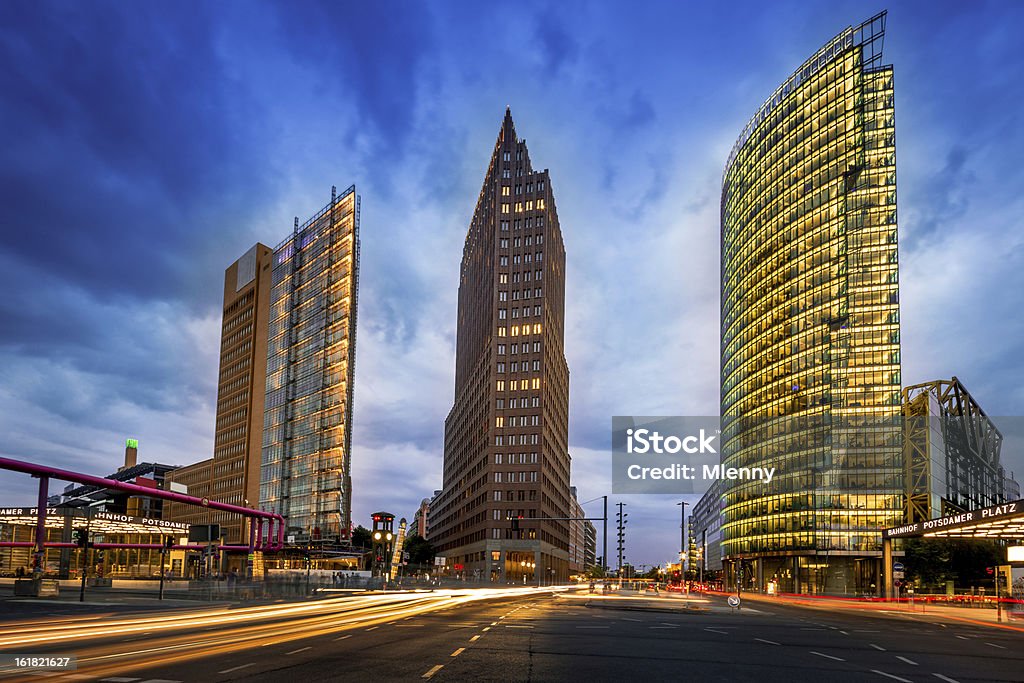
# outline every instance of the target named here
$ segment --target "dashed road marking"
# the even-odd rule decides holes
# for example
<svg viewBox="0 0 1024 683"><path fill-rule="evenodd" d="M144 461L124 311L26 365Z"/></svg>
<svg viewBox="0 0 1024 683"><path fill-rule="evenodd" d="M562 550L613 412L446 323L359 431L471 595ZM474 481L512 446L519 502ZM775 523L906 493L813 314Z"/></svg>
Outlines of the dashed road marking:
<svg viewBox="0 0 1024 683"><path fill-rule="evenodd" d="M716 633L723 635L728 635L728 633L727 632L708 627L703 630L708 631Z"/></svg>
<svg viewBox="0 0 1024 683"><path fill-rule="evenodd" d="M308 646L303 648L302 648L291 651L286 653L286 655L292 655L307 651L312 649L312 646Z"/></svg>
<svg viewBox="0 0 1024 683"><path fill-rule="evenodd" d="M968 640L968 638L964 636L960 635L956 635L956 638L964 640Z"/></svg>
<svg viewBox="0 0 1024 683"><path fill-rule="evenodd" d="M896 656L896 658L906 663L914 666L918 666L918 663L905 657L901 656Z"/></svg>
<svg viewBox="0 0 1024 683"><path fill-rule="evenodd" d="M336 641L337 641L343 640L349 638L353 635L351 634L347 634L334 639Z"/></svg>
<svg viewBox="0 0 1024 683"><path fill-rule="evenodd" d="M470 638L470 642L473 642L477 640L482 636L478 635L474 635L474 636Z"/></svg>
<svg viewBox="0 0 1024 683"><path fill-rule="evenodd" d="M371 631L375 630L379 628L379 626L372 626L374 627L367 628L366 631Z"/></svg>
<svg viewBox="0 0 1024 683"><path fill-rule="evenodd" d="M837 661L846 661L845 659L838 657L822 653L815 651L810 651L810 653L824 658L828 658Z"/></svg>
<svg viewBox="0 0 1024 683"><path fill-rule="evenodd" d="M441 669L443 668L443 665L435 665L422 676L423 679L430 679L434 675Z"/></svg>
<svg viewBox="0 0 1024 683"><path fill-rule="evenodd" d="M877 650L882 651L886 651L886 648L885 648L873 643L870 643L871 647L875 648Z"/></svg>
<svg viewBox="0 0 1024 683"><path fill-rule="evenodd" d="M481 630L484 632L490 631L489 630L492 628L489 626L484 628Z"/></svg>
<svg viewBox="0 0 1024 683"><path fill-rule="evenodd" d="M907 679L891 674L878 670L871 670L872 672L885 677L905 683L914 683Z"/></svg>
<svg viewBox="0 0 1024 683"><path fill-rule="evenodd" d="M1001 649L1006 649L1005 647L994 643L988 642L986 642L986 645Z"/></svg>
<svg viewBox="0 0 1024 683"><path fill-rule="evenodd" d="M960 683L955 679L951 678L939 673L933 673L933 677L934 676L949 683Z"/></svg>
<svg viewBox="0 0 1024 683"><path fill-rule="evenodd" d="M781 643L775 641L759 638L755 638L755 640L764 643L774 645L781 645Z"/></svg>
<svg viewBox="0 0 1024 683"><path fill-rule="evenodd" d="M255 666L255 662L248 663L237 666L217 672L220 674L226 674L246 668L253 666Z"/></svg>

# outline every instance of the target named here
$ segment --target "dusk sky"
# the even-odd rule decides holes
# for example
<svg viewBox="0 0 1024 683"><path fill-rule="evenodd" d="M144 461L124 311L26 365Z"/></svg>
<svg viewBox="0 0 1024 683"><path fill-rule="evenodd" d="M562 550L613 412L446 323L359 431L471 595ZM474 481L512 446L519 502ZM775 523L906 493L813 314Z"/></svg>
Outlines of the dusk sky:
<svg viewBox="0 0 1024 683"><path fill-rule="evenodd" d="M212 456L223 271L257 241L273 246L330 199L331 186L358 186L362 247L353 447L353 520L365 524L374 509L408 517L441 483L443 421L453 401L457 286L463 241L507 104L537 168L550 169L567 255L566 352L570 373L572 478L582 502L610 492L610 428L612 415L713 415L718 413L719 325L719 201L723 168L730 149L750 116L784 79L832 36L887 7L859 2L697 3L201 2L5 2L0 16L0 455L105 475L121 464L125 437L139 439L141 460L183 465ZM905 385L957 375L991 415L1024 415L1024 124L1023 2L931 2L889 4L884 60L895 68L903 376ZM612 496L628 503L627 559L638 565L674 560L679 541L677 496ZM0 473L0 504L34 505L36 488L27 476ZM1003 453L1009 468L1024 475L1024 452Z"/></svg>

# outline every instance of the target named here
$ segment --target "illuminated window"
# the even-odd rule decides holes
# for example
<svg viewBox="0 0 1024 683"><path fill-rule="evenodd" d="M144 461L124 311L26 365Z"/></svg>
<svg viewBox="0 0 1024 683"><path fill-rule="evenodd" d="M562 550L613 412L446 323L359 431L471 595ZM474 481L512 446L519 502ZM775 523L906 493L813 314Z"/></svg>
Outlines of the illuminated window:
<svg viewBox="0 0 1024 683"><path fill-rule="evenodd" d="M536 389L535 390L540 388L540 378L534 378L532 381L532 389Z"/></svg>
<svg viewBox="0 0 1024 683"><path fill-rule="evenodd" d="M542 198L538 198L536 202L537 209L542 211L545 207L545 200Z"/></svg>
<svg viewBox="0 0 1024 683"><path fill-rule="evenodd" d="M508 282L508 274L506 273L503 273L499 274L499 283L502 284L507 284Z"/></svg>
<svg viewBox="0 0 1024 683"><path fill-rule="evenodd" d="M501 337L505 337L506 335L507 328L504 326L499 326L497 332L498 330L498 336Z"/></svg>
<svg viewBox="0 0 1024 683"><path fill-rule="evenodd" d="M496 419L496 428L500 428L504 427L504 417L502 416L497 416Z"/></svg>
<svg viewBox="0 0 1024 683"><path fill-rule="evenodd" d="M529 211L533 210L533 206L534 206L533 200L527 200L526 203L526 210ZM537 200L539 205L540 204L541 204L543 200ZM538 208L542 208L540 205Z"/></svg>
<svg viewBox="0 0 1024 683"><path fill-rule="evenodd" d="M511 329L511 336L515 337L519 335L519 326L517 325L513 325Z"/></svg>
<svg viewBox="0 0 1024 683"><path fill-rule="evenodd" d="M542 327L540 323L536 323L533 327L533 333L536 334L540 334L542 330Z"/></svg>
<svg viewBox="0 0 1024 683"><path fill-rule="evenodd" d="M502 203L501 208L501 213L503 214L507 214L509 213L510 205L507 203Z"/></svg>
<svg viewBox="0 0 1024 683"><path fill-rule="evenodd" d="M505 381L503 380L497 380L496 386L496 390L500 392L504 391L505 389Z"/></svg>
<svg viewBox="0 0 1024 683"><path fill-rule="evenodd" d="M519 213L523 211L523 206L522 202L516 202L515 205L515 210L518 214Z"/></svg>
<svg viewBox="0 0 1024 683"><path fill-rule="evenodd" d="M510 192L510 187L506 185L501 187L501 195L504 196L509 196Z"/></svg>

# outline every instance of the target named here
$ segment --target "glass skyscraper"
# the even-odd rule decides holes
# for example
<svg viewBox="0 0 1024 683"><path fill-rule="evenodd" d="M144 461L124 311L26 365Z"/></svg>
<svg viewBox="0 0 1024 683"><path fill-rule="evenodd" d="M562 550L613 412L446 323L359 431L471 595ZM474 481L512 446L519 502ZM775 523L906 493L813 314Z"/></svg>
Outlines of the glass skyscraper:
<svg viewBox="0 0 1024 683"><path fill-rule="evenodd" d="M721 395L724 459L726 466L769 465L779 469L772 483L744 482L725 486L722 552L729 582L762 589L772 580L783 590L811 592L851 592L879 585L880 529L900 523L903 509L900 437L900 327L899 323L893 70L881 62L885 13L839 33L786 79L749 121L728 158L721 199L722 299Z"/></svg>
<svg viewBox="0 0 1024 683"><path fill-rule="evenodd" d="M359 260L359 198L353 186L339 195L332 189L331 202L300 226L296 218L293 234L274 249L271 285L271 308L268 339L266 395L260 493L260 506L285 516L288 533L300 538L347 539L351 519L351 432Z"/></svg>

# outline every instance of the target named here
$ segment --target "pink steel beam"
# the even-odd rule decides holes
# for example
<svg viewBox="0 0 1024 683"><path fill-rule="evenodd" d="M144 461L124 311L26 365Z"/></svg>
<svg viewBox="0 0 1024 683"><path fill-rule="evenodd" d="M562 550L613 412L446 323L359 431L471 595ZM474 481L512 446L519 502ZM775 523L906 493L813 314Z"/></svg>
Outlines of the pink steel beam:
<svg viewBox="0 0 1024 683"><path fill-rule="evenodd" d="M24 473L40 478L40 499L39 510L40 520L45 517L46 504L45 493L49 478L97 486L134 493L138 495L166 500L228 512L254 518L266 519L268 523L268 543L261 550L275 550L284 546L284 518L278 514L192 496L162 489L157 489L119 481L50 467L27 462L0 457L0 468ZM274 521L278 522L277 539L273 538ZM37 543L41 541L37 526Z"/></svg>

